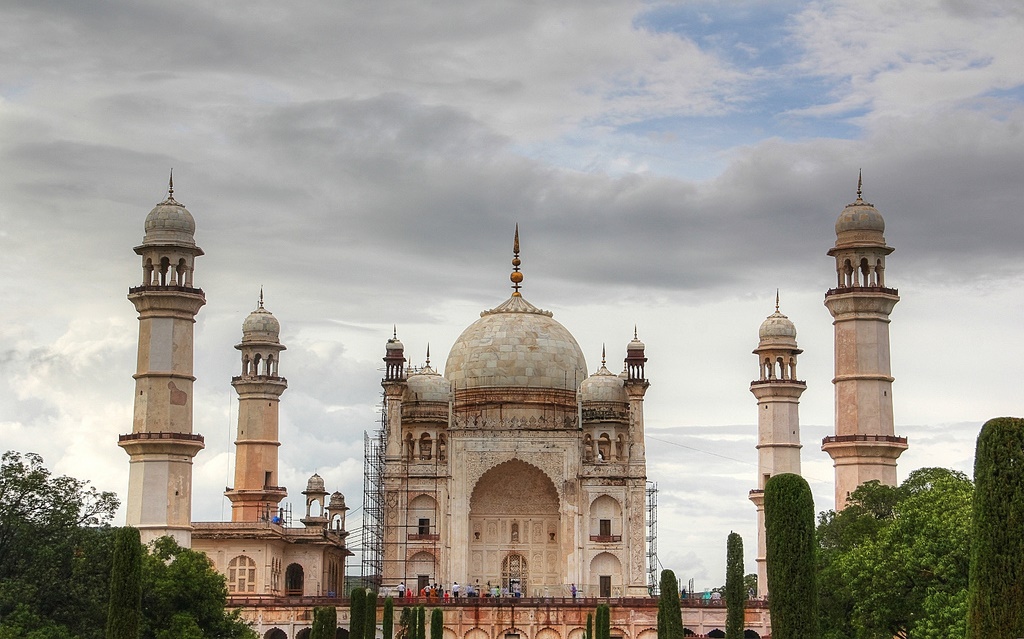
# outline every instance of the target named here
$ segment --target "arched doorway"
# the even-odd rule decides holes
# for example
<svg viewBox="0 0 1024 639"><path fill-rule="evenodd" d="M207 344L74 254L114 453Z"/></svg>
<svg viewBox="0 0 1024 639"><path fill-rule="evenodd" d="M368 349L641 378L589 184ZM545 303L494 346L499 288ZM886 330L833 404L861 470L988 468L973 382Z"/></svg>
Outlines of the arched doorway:
<svg viewBox="0 0 1024 639"><path fill-rule="evenodd" d="M287 566L285 577L285 594L291 596L300 596L304 594L304 572L303 568L300 564L294 563Z"/></svg>
<svg viewBox="0 0 1024 639"><path fill-rule="evenodd" d="M486 589L487 583L514 591L516 585L524 596L544 595L545 588L556 593L565 579L560 540L560 501L554 482L539 468L517 458L492 467L480 477L473 489L470 500L469 517L470 541L468 551L470 574L479 576L481 586Z"/></svg>
<svg viewBox="0 0 1024 639"><path fill-rule="evenodd" d="M264 633L264 639L288 639L287 635L284 631L279 628L274 628Z"/></svg>

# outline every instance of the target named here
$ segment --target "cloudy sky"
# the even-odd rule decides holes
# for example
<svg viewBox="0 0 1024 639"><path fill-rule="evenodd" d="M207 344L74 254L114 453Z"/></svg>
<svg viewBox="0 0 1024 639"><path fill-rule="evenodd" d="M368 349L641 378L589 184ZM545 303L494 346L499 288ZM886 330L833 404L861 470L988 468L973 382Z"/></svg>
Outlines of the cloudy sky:
<svg viewBox="0 0 1024 639"><path fill-rule="evenodd" d="M196 2L14 0L0 7L0 391L0 448L41 452L49 466L125 496L128 460L115 441L131 428L137 321L126 290L142 281L137 246L147 212L165 196L168 170L175 169L175 195L198 221L196 282L208 296L196 326L195 427L207 440L195 466L194 516L202 521L225 518L236 402L229 380L239 366L234 344L262 286L283 330L282 476L294 499L315 470L355 508L361 503L363 432L377 429L383 347L395 324L413 364L422 364L429 342L436 367L464 327L507 297L513 226L521 225L524 296L572 330L596 371L603 343L615 368L636 325L648 351L648 475L659 484L660 562L701 587L724 583L725 538L731 529L743 534L753 571L756 401L749 392L759 323L774 310L775 291L799 332L802 377L809 383L801 407L804 469L820 511L833 507L831 462L819 445L832 426L832 327L822 296L834 282L834 222L864 170L864 195L887 219L887 283L901 290L891 329L897 432L911 439L899 473L935 464L970 471L978 426L993 415L1022 415L1024 279L1024 9L1018 0L914 0L606 2L592 0L455 2Z"/></svg>

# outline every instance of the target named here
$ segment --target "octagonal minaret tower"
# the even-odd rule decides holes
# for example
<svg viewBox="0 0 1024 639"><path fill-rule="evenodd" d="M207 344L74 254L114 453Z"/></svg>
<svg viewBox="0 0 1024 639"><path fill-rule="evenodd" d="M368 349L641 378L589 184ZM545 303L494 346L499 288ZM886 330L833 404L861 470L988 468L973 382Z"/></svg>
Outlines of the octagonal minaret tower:
<svg viewBox="0 0 1024 639"><path fill-rule="evenodd" d="M896 460L907 447L907 440L894 434L889 332L890 314L899 299L898 290L885 286L885 258L894 250L885 243L883 218L873 206L862 199L861 183L859 179L856 201L846 206L839 216L835 226L837 238L834 247L827 252L836 260L837 286L826 293L824 303L834 318L835 352L835 435L824 438L821 448L835 460L835 506L837 511L845 507L848 496L862 483L873 480L892 486L896 485Z"/></svg>
<svg viewBox="0 0 1024 639"><path fill-rule="evenodd" d="M194 259L204 253L194 241L195 222L188 210L173 198L173 184L171 180L166 199L153 208L146 218L144 242L134 250L143 260L142 285L130 288L128 297L138 311L140 324L132 434L119 436L119 444L130 456L130 468L126 524L140 529L143 544L168 534L184 547L191 546L192 459L204 446L203 436L193 433L193 331L196 315L205 302L204 291L193 286Z"/></svg>
<svg viewBox="0 0 1024 639"><path fill-rule="evenodd" d="M775 310L759 327L759 347L752 352L758 357L760 371L759 378L751 383L750 389L758 401L758 487L750 492L749 497L757 509L758 538L757 543L757 585L759 598L767 595L766 549L764 497L765 484L770 477L782 473L801 474L800 453L799 399L806 388L806 383L797 379L797 356L803 351L797 347L795 325L779 311L779 302L777 294Z"/></svg>
<svg viewBox="0 0 1024 639"><path fill-rule="evenodd" d="M280 323L264 306L262 289L257 307L242 323L242 342L234 347L241 352L241 375L232 378L232 385L238 394L239 402L236 449L235 484L224 493L232 503L232 520L236 522L267 520L272 519L280 501L287 496L287 490L279 485L278 449L280 445L279 436L279 413L280 397L287 388L287 380L279 375L280 353L287 348L280 342Z"/></svg>

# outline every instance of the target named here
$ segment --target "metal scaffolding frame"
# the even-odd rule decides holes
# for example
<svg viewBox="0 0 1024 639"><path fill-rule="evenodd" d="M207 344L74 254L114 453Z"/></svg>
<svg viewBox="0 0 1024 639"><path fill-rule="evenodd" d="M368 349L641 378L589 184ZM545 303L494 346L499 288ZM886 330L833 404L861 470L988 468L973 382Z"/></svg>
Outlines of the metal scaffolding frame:
<svg viewBox="0 0 1024 639"><path fill-rule="evenodd" d="M660 590L659 570L660 564L657 553L657 498L658 488L656 482L647 481L646 486L647 551L648 581L648 588L651 595L658 595Z"/></svg>
<svg viewBox="0 0 1024 639"><path fill-rule="evenodd" d="M372 436L364 430L364 479L362 536L361 540L362 552L362 577L364 586L379 591L382 582L383 570L384 512L384 494L383 475L385 426L387 417L386 404L381 413L381 425L377 432Z"/></svg>

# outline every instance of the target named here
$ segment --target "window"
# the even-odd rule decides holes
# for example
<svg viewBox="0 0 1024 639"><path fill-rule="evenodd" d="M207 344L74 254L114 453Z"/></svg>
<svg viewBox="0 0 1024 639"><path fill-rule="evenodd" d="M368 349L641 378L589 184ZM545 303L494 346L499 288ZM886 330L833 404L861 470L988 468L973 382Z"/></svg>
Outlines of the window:
<svg viewBox="0 0 1024 639"><path fill-rule="evenodd" d="M600 519L599 522L599 534L604 537L608 537L612 535L611 528L611 519Z"/></svg>
<svg viewBox="0 0 1024 639"><path fill-rule="evenodd" d="M248 593L255 592L256 578L256 564L252 559L244 555L240 555L233 558L228 565L228 576L227 583L229 592L236 593Z"/></svg>
<svg viewBox="0 0 1024 639"><path fill-rule="evenodd" d="M611 575L601 575L599 578L599 597L611 597Z"/></svg>
<svg viewBox="0 0 1024 639"><path fill-rule="evenodd" d="M418 535L430 535L430 518L420 518L418 521Z"/></svg>

